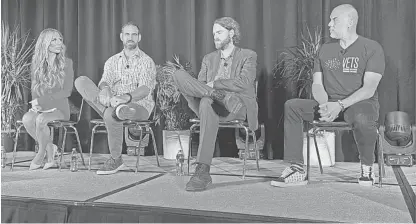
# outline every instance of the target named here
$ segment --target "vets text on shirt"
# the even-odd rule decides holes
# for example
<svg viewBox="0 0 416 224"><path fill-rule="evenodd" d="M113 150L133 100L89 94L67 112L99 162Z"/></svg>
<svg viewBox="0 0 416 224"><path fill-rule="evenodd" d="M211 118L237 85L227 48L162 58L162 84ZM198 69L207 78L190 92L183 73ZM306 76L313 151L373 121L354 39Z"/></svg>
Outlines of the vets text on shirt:
<svg viewBox="0 0 416 224"><path fill-rule="evenodd" d="M343 58L343 72L350 73L357 73L358 69L359 61L359 57L345 57L347 58Z"/></svg>

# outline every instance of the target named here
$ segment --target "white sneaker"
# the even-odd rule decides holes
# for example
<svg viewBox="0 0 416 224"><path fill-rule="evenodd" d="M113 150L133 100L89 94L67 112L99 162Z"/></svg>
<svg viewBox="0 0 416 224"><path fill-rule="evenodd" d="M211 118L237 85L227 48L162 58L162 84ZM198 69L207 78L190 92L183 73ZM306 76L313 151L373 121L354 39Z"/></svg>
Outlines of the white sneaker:
<svg viewBox="0 0 416 224"><path fill-rule="evenodd" d="M129 119L135 115L136 111L134 108L132 108L125 104L122 105L119 105L115 110L115 114L116 118L120 119L121 120L125 120Z"/></svg>
<svg viewBox="0 0 416 224"><path fill-rule="evenodd" d="M306 175L305 171L297 166L291 165L293 166L288 167L283 171L281 176L278 179L271 181L271 185L274 186L280 187L297 186L305 185L309 182L307 181L306 180Z"/></svg>

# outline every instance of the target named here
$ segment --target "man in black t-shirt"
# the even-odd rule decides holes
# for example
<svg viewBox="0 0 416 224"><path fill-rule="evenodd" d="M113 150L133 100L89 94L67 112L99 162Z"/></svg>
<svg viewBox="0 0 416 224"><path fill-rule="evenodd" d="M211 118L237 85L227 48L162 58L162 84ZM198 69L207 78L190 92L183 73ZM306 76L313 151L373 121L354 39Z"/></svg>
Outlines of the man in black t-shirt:
<svg viewBox="0 0 416 224"><path fill-rule="evenodd" d="M374 183L372 167L374 162L374 153L377 136L377 122L379 115L379 107L377 88L385 70L385 60L383 50L379 43L361 36L356 33L358 14L355 8L348 4L336 6L331 13L329 27L331 37L338 40L333 42L324 44L320 49L319 55L315 62L313 73L312 95L314 99L296 99L288 100L285 104L285 118L284 123L285 147L284 151L285 159L291 162L291 166L286 168L278 179L271 182L272 186L306 185L306 174L303 167L304 163L302 154L303 148L303 121L314 121L314 108L318 108L319 120L329 122L334 121L339 115L343 115L345 121L352 125L354 137L359 151L361 166L361 175L358 180L360 184L370 186Z"/></svg>

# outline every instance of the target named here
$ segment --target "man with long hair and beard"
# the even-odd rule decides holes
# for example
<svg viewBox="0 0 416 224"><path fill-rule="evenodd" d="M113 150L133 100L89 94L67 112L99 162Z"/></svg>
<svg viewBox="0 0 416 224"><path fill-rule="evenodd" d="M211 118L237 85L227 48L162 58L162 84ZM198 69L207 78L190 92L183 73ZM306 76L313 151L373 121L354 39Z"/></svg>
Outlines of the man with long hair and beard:
<svg viewBox="0 0 416 224"><path fill-rule="evenodd" d="M73 86L74 73L72 60L65 57L65 52L66 48L63 42L63 37L61 33L54 29L45 29L40 33L35 46L35 51L32 59L31 68L31 77L32 81L31 90L32 100L31 102L32 108L23 116L22 121L27 131L39 144L39 150L35 157L31 162L29 170L37 169L41 167L46 151L48 160L42 169L47 169L56 165L54 158L57 146L52 143L52 133L47 125L49 121L58 120L69 120L70 116L70 112L68 98L71 94Z"/></svg>
<svg viewBox="0 0 416 224"><path fill-rule="evenodd" d="M109 58L105 63L103 76L97 87L89 77L81 76L75 80L75 86L78 91L90 106L96 110L103 119L106 125L108 136L108 143L111 155L102 168L96 172L100 175L113 174L126 167L125 166L121 156L122 152L123 134L123 121L129 119L144 120L148 119L154 107L155 103L152 97L152 93L156 84L156 66L153 60L139 48L138 44L141 40L140 27L130 22L123 26L120 34L120 38L124 46L124 50Z"/></svg>
<svg viewBox="0 0 416 224"><path fill-rule="evenodd" d="M196 162L197 166L194 174L186 186L186 191L202 191L213 181L209 173L220 121L228 121L237 119L242 120L248 120L250 130L256 130L258 126L258 117L257 119L258 108L255 91L256 68L257 62L257 54L252 50L240 48L234 45L240 41L240 26L233 18L227 17L216 19L213 25L213 34L215 46L217 50L204 56L199 74L197 80L189 74L182 70L177 71L173 76L176 84L182 94L188 100L188 105L197 115L200 119L200 140Z"/></svg>

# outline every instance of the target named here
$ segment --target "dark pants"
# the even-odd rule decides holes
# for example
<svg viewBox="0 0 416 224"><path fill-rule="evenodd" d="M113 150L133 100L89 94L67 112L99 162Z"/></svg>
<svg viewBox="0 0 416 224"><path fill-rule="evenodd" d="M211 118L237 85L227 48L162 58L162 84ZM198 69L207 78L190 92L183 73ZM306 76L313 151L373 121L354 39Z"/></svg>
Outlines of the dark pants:
<svg viewBox="0 0 416 224"><path fill-rule="evenodd" d="M348 107L344 112L344 120L352 126L354 136L360 156L361 163L367 165L373 165L375 157L374 155L375 145L377 138L377 122L379 115L379 106L378 102L371 100L365 100ZM301 99L290 99L285 104L284 135L284 159L291 162L303 163L303 121L314 121L315 107L319 105L315 100Z"/></svg>
<svg viewBox="0 0 416 224"><path fill-rule="evenodd" d="M210 98L210 93L213 89L210 87L194 78L186 72L182 70L178 70L173 76L175 83L182 94L188 102L188 106L193 110L200 120L200 133L198 153L196 162L210 165L211 163L215 147L215 143L218 131L220 121L228 121L236 119L240 119L245 120L246 114L246 107L244 106L235 113L231 113L226 117L219 117L212 107L213 99ZM228 105L228 102L225 102L225 106L228 111L232 111L232 105Z"/></svg>

